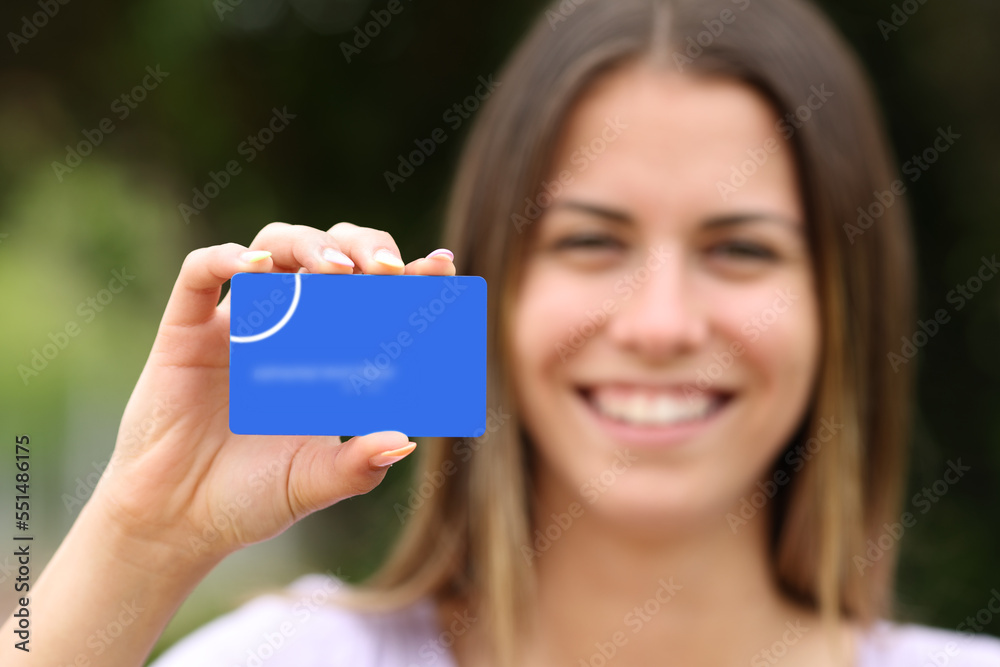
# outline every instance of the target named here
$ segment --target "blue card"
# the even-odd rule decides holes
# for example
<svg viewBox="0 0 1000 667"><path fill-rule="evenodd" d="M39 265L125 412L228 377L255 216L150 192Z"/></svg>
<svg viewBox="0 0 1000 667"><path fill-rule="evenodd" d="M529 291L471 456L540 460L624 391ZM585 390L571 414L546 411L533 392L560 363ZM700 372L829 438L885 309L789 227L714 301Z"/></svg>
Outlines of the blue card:
<svg viewBox="0 0 1000 667"><path fill-rule="evenodd" d="M237 273L231 283L230 368L230 429L237 434L310 435L360 435L383 430L398 430L410 436L475 437L485 433L486 395L487 283L480 277L340 275L271 273Z"/></svg>

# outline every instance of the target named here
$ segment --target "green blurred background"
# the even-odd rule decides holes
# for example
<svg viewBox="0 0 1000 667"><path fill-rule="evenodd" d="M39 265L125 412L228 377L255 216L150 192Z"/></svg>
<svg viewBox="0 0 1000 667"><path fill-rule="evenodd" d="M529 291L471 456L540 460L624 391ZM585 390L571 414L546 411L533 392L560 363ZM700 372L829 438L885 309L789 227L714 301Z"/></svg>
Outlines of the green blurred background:
<svg viewBox="0 0 1000 667"><path fill-rule="evenodd" d="M454 0L402 0L402 11L348 62L341 45L388 3L380 0L75 0L59 7L34 34L23 21L41 11L38 0L7 0L0 10L0 214L0 435L0 508L13 507L13 435L29 433L32 443L32 527L36 536L34 576L68 529L111 451L122 410L144 362L179 264L189 249L226 241L249 243L258 228L274 219L326 228L342 219L387 230L397 239L406 261L436 249L446 191L469 123L448 124L442 114L475 91L478 77L493 75L543 4L534 0L482 3ZM947 305L946 294L1000 248L1000 131L997 127L1000 6L991 0L930 0L888 36L879 26L895 9L882 0L826 0L822 4L859 52L875 81L901 163L931 145L939 129L952 127L962 138L915 182L909 184L919 245L921 320ZM973 468L906 533L899 586L903 617L951 628L983 608L1000 581L995 568L1000 559L1000 447L1000 305L997 282L990 282L922 349L910 495L941 477L950 458ZM332 570L353 581L371 572L400 526L391 504L406 495L410 466L403 463L377 491L309 518L279 538L231 557L206 580L172 622L157 650L262 589L286 583L302 572ZM440 126L449 137L413 174L391 192L383 174ZM17 370L72 320L81 330L37 375L24 379ZM231 159L242 167L198 214L185 217L181 211ZM240 144L267 126L275 108L296 116L249 162ZM98 311L87 305L122 267L136 277ZM13 606L10 548L0 547L0 615ZM69 172L52 166L76 164L68 149L88 139L98 145ZM119 100L147 79L132 108ZM0 520L0 539L7 545L14 526ZM985 629L998 635L1000 620Z"/></svg>

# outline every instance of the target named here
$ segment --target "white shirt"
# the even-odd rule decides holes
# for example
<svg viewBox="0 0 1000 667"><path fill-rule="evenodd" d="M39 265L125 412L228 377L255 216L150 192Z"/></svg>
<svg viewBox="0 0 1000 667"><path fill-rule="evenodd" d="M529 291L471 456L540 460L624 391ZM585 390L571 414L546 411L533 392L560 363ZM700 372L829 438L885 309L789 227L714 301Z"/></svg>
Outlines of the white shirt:
<svg viewBox="0 0 1000 667"><path fill-rule="evenodd" d="M433 602L427 598L410 607L389 613L369 614L336 606L332 601L344 583L324 575L308 575L291 584L286 595L265 595L210 623L178 642L150 667L456 667L449 647L476 619L458 614L442 628ZM883 621L876 624L859 642L856 667L1000 667L1000 639L966 634L913 625L899 625Z"/></svg>

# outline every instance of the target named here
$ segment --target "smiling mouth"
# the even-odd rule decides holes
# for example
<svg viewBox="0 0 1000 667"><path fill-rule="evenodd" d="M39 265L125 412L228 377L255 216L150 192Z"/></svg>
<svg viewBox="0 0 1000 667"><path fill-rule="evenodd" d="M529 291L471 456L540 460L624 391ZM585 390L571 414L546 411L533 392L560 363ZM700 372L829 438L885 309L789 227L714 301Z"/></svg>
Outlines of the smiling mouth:
<svg viewBox="0 0 1000 667"><path fill-rule="evenodd" d="M577 389L583 399L598 415L615 422L640 427L666 427L705 420L720 410L733 398L734 394L716 391L683 390L679 387L664 389L601 385Z"/></svg>

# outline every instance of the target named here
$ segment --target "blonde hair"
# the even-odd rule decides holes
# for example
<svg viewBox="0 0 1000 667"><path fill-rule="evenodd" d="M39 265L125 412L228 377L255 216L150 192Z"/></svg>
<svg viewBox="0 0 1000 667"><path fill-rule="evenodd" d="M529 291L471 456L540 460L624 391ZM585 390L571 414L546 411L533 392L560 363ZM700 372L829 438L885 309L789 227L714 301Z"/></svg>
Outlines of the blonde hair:
<svg viewBox="0 0 1000 667"><path fill-rule="evenodd" d="M893 373L884 357L912 319L912 252L907 212L901 199L859 237L846 233L858 210L896 178L896 170L867 81L851 52L815 8L799 0L756 0L742 13L731 0L588 0L563 16L555 4L543 13L497 79L502 83L483 108L462 154L448 212L445 245L456 252L458 273L483 276L489 284L488 406L504 413L480 439L429 438L420 449L417 479L441 473L442 485L413 512L389 559L362 590L373 607L399 607L426 596L466 599L489 624L490 651L499 665L514 665L519 623L533 598L533 571L519 551L531 535L529 443L517 415L509 374L508 315L519 276L519 259L534 225L525 216L542 187L560 129L577 100L597 78L629 62L646 59L696 75L728 77L746 83L768 99L781 119L805 102L814 87L825 86L833 93L821 110L791 135L807 218L822 322L822 355L814 399L796 435L774 465L819 428L821 417L835 417L843 426L779 493L773 511L771 553L776 580L788 596L820 611L825 619L849 618L865 623L890 613L894 558L890 552L862 573L851 562L883 525L897 516L908 431L910 378L905 367ZM725 9L737 17L718 31L706 31Z"/></svg>

